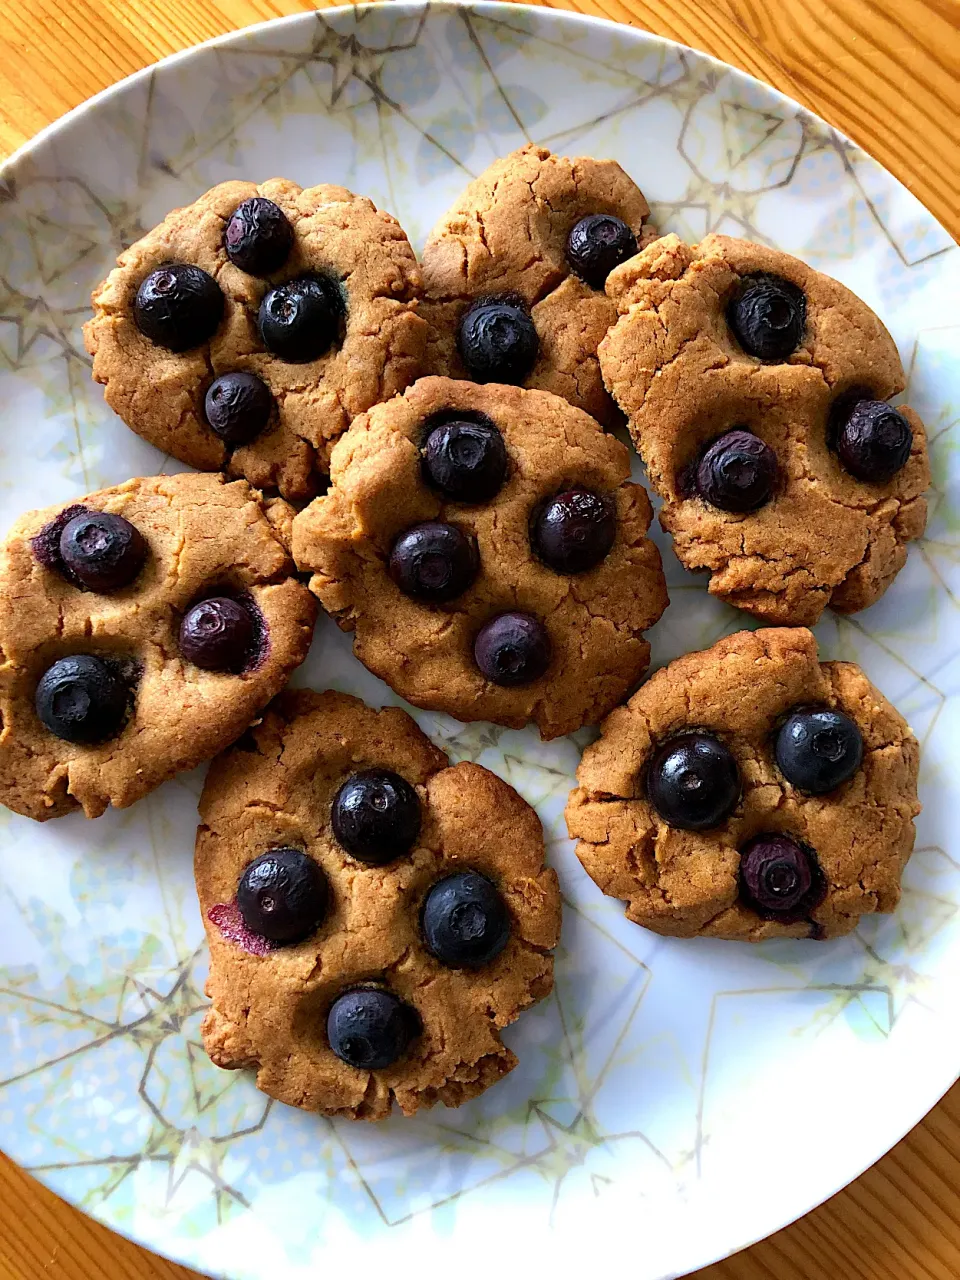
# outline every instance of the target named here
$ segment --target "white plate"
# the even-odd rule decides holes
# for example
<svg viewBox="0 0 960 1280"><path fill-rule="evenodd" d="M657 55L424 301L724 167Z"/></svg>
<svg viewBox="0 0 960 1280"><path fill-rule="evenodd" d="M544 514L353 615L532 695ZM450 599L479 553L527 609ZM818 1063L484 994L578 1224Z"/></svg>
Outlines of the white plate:
<svg viewBox="0 0 960 1280"><path fill-rule="evenodd" d="M311 14L241 33L135 76L48 131L7 166L0 215L0 519L171 465L105 409L80 340L90 290L122 246L217 181L238 177L341 182L396 213L417 245L467 179L529 137L561 151L617 157L650 196L659 225L695 239L710 229L748 235L798 254L855 288L890 325L910 374L909 398L929 425L935 481L929 528L889 595L869 612L818 627L824 656L854 658L910 719L924 746L920 834L897 916L871 919L840 943L745 945L662 940L631 925L580 871L559 817L578 757L577 745L418 713L418 721L456 758L478 759L510 779L541 811L567 903L555 994L507 1034L522 1063L505 1082L462 1109L370 1126L328 1122L268 1103L245 1076L215 1070L198 1045L206 955L190 872L200 772L176 779L128 812L37 824L5 813L0 820L0 1128L4 1150L69 1200L151 1248L233 1279L347 1274L488 1276L493 1268L569 1277L627 1265L634 1280L680 1275L765 1235L822 1201L890 1148L952 1084L960 1066L956 979L960 957L957 735L960 710L960 511L947 490L958 478L960 254L948 235L895 180L842 136L774 91L705 57L628 28L524 6L398 4ZM744 624L666 556L673 603L652 635L658 664ZM379 703L397 700L351 658L347 639L325 620L298 683L331 684Z"/></svg>

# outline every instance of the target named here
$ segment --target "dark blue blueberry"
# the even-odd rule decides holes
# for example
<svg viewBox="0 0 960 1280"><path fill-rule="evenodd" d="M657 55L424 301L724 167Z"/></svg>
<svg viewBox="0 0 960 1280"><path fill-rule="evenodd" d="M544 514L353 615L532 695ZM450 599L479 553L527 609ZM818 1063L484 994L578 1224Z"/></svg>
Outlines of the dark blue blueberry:
<svg viewBox="0 0 960 1280"><path fill-rule="evenodd" d="M429 602L442 602L451 600L462 594L475 580L479 565L479 559L475 539L455 526L432 520L412 527L398 537L392 548L388 565L390 577L404 593L412 598Z"/></svg>
<svg viewBox="0 0 960 1280"><path fill-rule="evenodd" d="M327 1034L330 1048L337 1057L350 1066L369 1071L387 1068L403 1056L414 1039L420 1034L421 1024L415 1011L390 992L379 988L361 988L345 992L334 1001L327 1018Z"/></svg>
<svg viewBox="0 0 960 1280"><path fill-rule="evenodd" d="M212 597L201 601L189 609L182 620L179 632L179 646L182 656L189 662L205 670L238 673L249 665L253 657L257 642L257 626L249 608L231 597Z"/></svg>
<svg viewBox="0 0 960 1280"><path fill-rule="evenodd" d="M216 281L202 269L194 265L173 263L164 265L150 273L140 285L134 303L134 320L140 332L153 343L178 353L200 346L211 338L221 322L224 308L224 297Z"/></svg>
<svg viewBox="0 0 960 1280"><path fill-rule="evenodd" d="M287 259L293 244L294 235L292 226L283 211L273 202L263 197L257 196L244 201L234 212L225 227L224 244L227 254L233 264L245 272L257 276L267 276L278 270Z"/></svg>
<svg viewBox="0 0 960 1280"><path fill-rule="evenodd" d="M770 499L777 484L778 468L776 453L763 441L747 429L737 428L726 433L707 448L696 467L695 480L697 490L705 501L722 510L741 513L756 510Z"/></svg>
<svg viewBox="0 0 960 1280"><path fill-rule="evenodd" d="M481 383L493 382L514 385L521 383L534 367L539 349L539 339L528 309L520 300L512 298L483 298L470 306L461 319L458 337L460 355L474 381Z"/></svg>
<svg viewBox="0 0 960 1280"><path fill-rule="evenodd" d="M909 422L898 410L882 401L861 399L843 405L834 416L831 442L846 470L859 480L876 483L887 483L904 467L911 453L913 434Z"/></svg>
<svg viewBox="0 0 960 1280"><path fill-rule="evenodd" d="M519 612L506 612L491 619L478 633L474 645L474 656L479 669L486 679L500 686L511 687L533 682L545 673L550 663L551 647L547 632L541 621L531 615Z"/></svg>
<svg viewBox="0 0 960 1280"><path fill-rule="evenodd" d="M35 706L38 717L48 730L62 740L80 744L92 744L105 741L116 736L122 727L129 707L129 689L114 663L89 655L75 655L59 659L46 670L38 684L35 697Z"/></svg>
<svg viewBox="0 0 960 1280"><path fill-rule="evenodd" d="M612 270L637 253L637 241L629 226L619 218L608 214L595 214L584 217L575 224L569 235L567 245L567 258L574 272L591 287L602 291L607 277Z"/></svg>
<svg viewBox="0 0 960 1280"><path fill-rule="evenodd" d="M493 423L452 419L441 423L430 430L423 447L423 469L428 482L451 500L471 504L489 501L500 489L507 474L507 453L501 433Z"/></svg>
<svg viewBox="0 0 960 1280"><path fill-rule="evenodd" d="M379 865L404 855L413 847L419 834L421 823L420 803L415 789L400 775L385 769L367 769L354 774L345 781L334 797L331 815L334 834L340 845L355 858L368 864Z"/></svg>
<svg viewBox="0 0 960 1280"><path fill-rule="evenodd" d="M205 417L209 426L227 445L236 447L250 442L266 428L273 409L274 401L271 392L262 380L251 372L227 372L214 380L206 392L204 404Z"/></svg>
<svg viewBox="0 0 960 1280"><path fill-rule="evenodd" d="M863 741L859 726L843 712L824 707L798 708L790 714L777 733L775 747L777 764L787 781L800 790L810 794L824 794L834 790L851 777L860 766L863 754Z"/></svg>
<svg viewBox="0 0 960 1280"><path fill-rule="evenodd" d="M237 904L244 923L251 932L281 944L288 944L301 940L314 931L322 921L327 911L329 893L326 877L316 862L300 849L281 847L269 850L252 861L243 872L237 891Z"/></svg>
<svg viewBox="0 0 960 1280"><path fill-rule="evenodd" d="M727 307L727 320L740 345L747 354L769 361L783 361L796 351L803 341L806 324L806 297L802 290L788 280L770 273L758 272L743 277Z"/></svg>
<svg viewBox="0 0 960 1280"><path fill-rule="evenodd" d="M59 557L69 576L91 591L107 593L128 585L139 575L147 554L146 542L135 526L121 516L97 511L84 511L65 523L59 538Z"/></svg>
<svg viewBox="0 0 960 1280"><path fill-rule="evenodd" d="M489 879L477 872L464 872L451 875L435 883L427 894L422 911L422 929L427 948L443 965L454 968L479 968L495 959L507 944L510 936L510 916L503 899Z"/></svg>
<svg viewBox="0 0 960 1280"><path fill-rule="evenodd" d="M608 498L585 488L575 488L558 494L540 509L533 522L532 535L533 549L542 561L559 574L577 574L593 568L607 556L614 542L616 534L616 519L614 506Z"/></svg>
<svg viewBox="0 0 960 1280"><path fill-rule="evenodd" d="M326 276L312 274L302 276L271 289L264 297L260 307L258 320L261 338L266 349L289 363L305 363L320 358L331 348L337 339L344 310L343 301L339 286Z"/></svg>
<svg viewBox="0 0 960 1280"><path fill-rule="evenodd" d="M646 778L647 797L658 813L671 827L687 830L703 830L718 826L734 811L740 797L741 785L737 763L729 749L714 735L692 730L670 738L656 747L649 761Z"/></svg>

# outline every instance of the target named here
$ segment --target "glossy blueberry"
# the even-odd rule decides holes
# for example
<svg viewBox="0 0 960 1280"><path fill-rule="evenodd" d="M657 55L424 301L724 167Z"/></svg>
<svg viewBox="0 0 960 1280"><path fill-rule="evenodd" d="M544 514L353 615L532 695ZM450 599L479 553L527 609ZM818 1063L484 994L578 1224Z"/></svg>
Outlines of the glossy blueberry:
<svg viewBox="0 0 960 1280"><path fill-rule="evenodd" d="M759 272L743 277L727 307L727 320L739 344L747 354L764 360L783 361L796 351L802 342L806 325L806 297L802 290L790 281L771 273Z"/></svg>
<svg viewBox="0 0 960 1280"><path fill-rule="evenodd" d="M181 352L197 347L211 338L221 322L224 308L224 297L216 281L202 269L193 265L172 263L160 267L147 276L138 289L133 308L135 322L141 333L153 343L175 352Z"/></svg>
<svg viewBox="0 0 960 1280"><path fill-rule="evenodd" d="M501 432L491 422L460 420L448 420L430 429L423 446L423 471L428 482L451 500L464 503L483 503L494 497L503 484L507 471L507 454Z"/></svg>
<svg viewBox="0 0 960 1280"><path fill-rule="evenodd" d="M259 310L258 322L262 341L267 350L289 363L304 363L317 359L326 353L337 339L344 308L339 286L326 276L312 274L302 276L271 289L264 297Z"/></svg>
<svg viewBox="0 0 960 1280"><path fill-rule="evenodd" d="M539 339L528 309L518 298L489 298L477 301L467 309L460 322L458 344L461 357L472 379L480 383L494 382L513 385L521 383L533 367L539 351Z"/></svg>
<svg viewBox="0 0 960 1280"><path fill-rule="evenodd" d="M274 402L271 392L261 379L252 373L236 371L223 374L212 382L205 395L204 410L208 425L228 446L239 446L250 442L264 430L270 418Z"/></svg>
<svg viewBox="0 0 960 1280"><path fill-rule="evenodd" d="M76 655L62 658L53 663L42 676L36 689L35 706L38 717L47 729L60 739L73 743L90 744L102 742L116 736L122 727L128 710L129 690L114 663L89 655Z"/></svg>
<svg viewBox="0 0 960 1280"><path fill-rule="evenodd" d="M814 852L786 836L778 834L762 834L750 841L741 851L739 871L740 894L745 903L763 918L777 920L782 923L793 923L805 919L822 901L826 893L826 882Z"/></svg>
<svg viewBox="0 0 960 1280"><path fill-rule="evenodd" d="M418 837L421 824L420 802L415 790L402 776L385 769L366 769L350 776L339 789L334 799L331 814L334 835L341 846L356 859L371 865L384 864L409 852Z"/></svg>
<svg viewBox="0 0 960 1280"><path fill-rule="evenodd" d="M793 710L776 734L775 749L777 764L787 781L800 790L810 794L824 794L834 790L851 777L860 766L863 754L863 741L859 726L843 712L824 707L806 707Z"/></svg>
<svg viewBox="0 0 960 1280"><path fill-rule="evenodd" d="M269 850L252 861L242 873L237 892L237 904L245 925L253 933L282 944L299 941L315 930L325 916L328 903L328 886L324 874L316 862L300 849L281 847Z"/></svg>
<svg viewBox="0 0 960 1280"><path fill-rule="evenodd" d="M503 899L489 879L477 872L463 872L448 876L434 884L425 898L421 920L423 935L428 950L444 965L453 968L478 968L492 961L505 948L510 936L510 916Z"/></svg>
<svg viewBox="0 0 960 1280"><path fill-rule="evenodd" d="M831 442L846 470L859 480L878 483L889 482L903 467L909 458L913 441L912 429L903 414L884 402L866 399L860 399L842 406L834 418Z"/></svg>
<svg viewBox="0 0 960 1280"><path fill-rule="evenodd" d="M746 512L758 509L770 499L777 484L778 468L776 454L764 441L747 429L738 428L728 432L712 443L705 451L696 467L695 480L697 491L705 501L722 510L734 512Z"/></svg>
<svg viewBox="0 0 960 1280"><path fill-rule="evenodd" d="M729 749L716 737L705 732L693 731L675 736L659 744L650 758L646 778L647 797L658 813L671 827L687 830L705 830L719 825L734 811L740 797L741 785L737 763Z"/></svg>
<svg viewBox="0 0 960 1280"><path fill-rule="evenodd" d="M205 670L236 673L242 670L250 663L256 644L256 626L249 608L229 597L210 597L192 606L184 616L179 631L179 646L182 656L189 662Z"/></svg>
<svg viewBox="0 0 960 1280"><path fill-rule="evenodd" d="M292 226L283 211L273 202L257 195L240 204L227 223L224 234L224 245L228 256L233 264L245 272L257 276L267 276L278 270L286 260L292 247L294 235Z"/></svg>
<svg viewBox="0 0 960 1280"><path fill-rule="evenodd" d="M97 511L85 511L73 517L63 528L59 540L59 556L69 575L89 590L101 593L111 592L128 585L138 576L148 552L146 542L135 526L121 516Z"/></svg>
<svg viewBox="0 0 960 1280"><path fill-rule="evenodd" d="M375 1070L387 1068L402 1057L421 1030L420 1020L415 1011L390 992L379 988L359 988L344 993L335 1000L328 1013L327 1034L329 1045L335 1055L350 1066L363 1070Z"/></svg>
<svg viewBox="0 0 960 1280"><path fill-rule="evenodd" d="M508 687L527 684L541 677L549 666L551 655L550 641L544 624L531 615L519 612L507 612L493 618L483 626L475 638L474 655L477 666L486 679L498 685Z"/></svg>
<svg viewBox="0 0 960 1280"><path fill-rule="evenodd" d="M574 272L586 283L595 289L602 290L608 275L616 267L638 252L637 241L629 226L619 218L608 214L593 214L580 219L571 230L567 243L567 258Z"/></svg>
<svg viewBox="0 0 960 1280"><path fill-rule="evenodd" d="M585 488L575 488L556 495L539 510L534 519L531 532L533 549L543 562L558 573L575 574L591 569L603 560L610 551L616 536L616 518L614 506L608 498Z"/></svg>
<svg viewBox="0 0 960 1280"><path fill-rule="evenodd" d="M474 581L480 565L475 539L455 526L437 521L429 521L409 528L397 538L392 548L388 564L390 576L404 594L418 600L433 602L449 601L462 594Z"/></svg>

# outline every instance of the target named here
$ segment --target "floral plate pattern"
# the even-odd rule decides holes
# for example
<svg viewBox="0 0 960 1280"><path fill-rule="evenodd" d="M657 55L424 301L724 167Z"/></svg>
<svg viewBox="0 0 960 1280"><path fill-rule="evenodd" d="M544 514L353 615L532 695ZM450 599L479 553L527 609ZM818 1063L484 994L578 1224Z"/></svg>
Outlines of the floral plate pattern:
<svg viewBox="0 0 960 1280"><path fill-rule="evenodd" d="M340 182L399 216L416 246L468 179L527 138L564 152L617 157L650 197L659 226L695 239L712 230L745 235L800 255L857 290L889 324L909 372L908 397L929 426L934 476L929 527L889 595L865 613L820 624L821 656L855 659L907 716L924 745L919 836L897 915L865 920L852 937L831 944L675 942L636 929L579 869L561 815L585 735L542 745L533 731L515 732L416 712L420 724L456 759L475 759L502 774L539 808L565 895L555 994L506 1033L521 1066L497 1088L459 1110L369 1126L322 1120L269 1103L247 1077L214 1069L199 1046L206 958L190 867L202 771L175 779L141 804L90 823L75 815L41 826L3 811L0 817L0 1141L9 1155L88 1212L153 1249L232 1280L315 1276L322 1265L403 1276L535 1267L563 1278L627 1262L636 1280L676 1277L763 1236L822 1201L885 1152L938 1099L960 1071L960 1028L953 985L960 960L960 787L950 753L960 731L960 455L960 250L901 184L846 139L777 92L702 55L625 27L517 4L399 3L324 11L266 25L171 59L106 93L44 134L0 172L0 520L140 474L179 469L114 418L91 380L80 333L90 291L120 251L173 208L228 177ZM680 568L663 540L672 604L652 635L657 665L745 624ZM399 700L351 657L349 640L323 619L310 658L294 683L349 690L378 705Z"/></svg>

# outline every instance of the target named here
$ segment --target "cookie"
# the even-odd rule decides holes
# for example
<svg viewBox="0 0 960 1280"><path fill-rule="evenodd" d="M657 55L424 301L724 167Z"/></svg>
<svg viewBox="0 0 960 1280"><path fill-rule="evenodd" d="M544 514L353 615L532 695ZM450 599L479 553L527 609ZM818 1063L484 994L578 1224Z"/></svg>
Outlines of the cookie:
<svg viewBox="0 0 960 1280"><path fill-rule="evenodd" d="M814 636L804 628L773 628L731 635L704 652L686 655L662 669L604 723L600 739L585 751L565 814L581 863L605 894L624 900L628 918L659 934L753 941L784 937L826 939L850 933L865 914L894 911L900 896L900 876L914 845L919 745L903 719L852 662L819 662Z"/></svg>
<svg viewBox="0 0 960 1280"><path fill-rule="evenodd" d="M246 481L225 482L221 476L185 474L131 480L68 504L29 513L17 522L0 551L0 724L0 801L12 810L41 821L81 808L87 817L98 817L108 806L127 807L178 772L194 767L235 741L284 683L309 650L316 603L294 576L288 549L292 511L280 498L261 506Z"/></svg>
<svg viewBox="0 0 960 1280"><path fill-rule="evenodd" d="M495 162L468 186L432 232L421 255L425 294L422 313L430 324L429 373L543 389L559 395L609 426L622 420L604 388L596 354L598 344L616 317L616 309L602 291L607 273L657 234L645 221L650 211L643 194L615 161L558 156L532 143Z"/></svg>
<svg viewBox="0 0 960 1280"><path fill-rule="evenodd" d="M533 809L505 782L472 762L451 766L406 713L396 708L377 711L346 694L287 691L276 700L258 727L212 765L201 800L195 864L197 887L212 957L208 991L213 1003L201 1027L205 1048L221 1068L256 1067L258 1088L286 1103L330 1115L376 1120L389 1114L394 1099L407 1116L441 1101L452 1108L482 1092L516 1066L516 1057L501 1041L500 1030L552 990L553 958L561 921L557 875L545 866L542 828Z"/></svg>
<svg viewBox="0 0 960 1280"><path fill-rule="evenodd" d="M120 255L117 267L93 293L94 316L83 329L96 381L104 384L106 401L132 429L165 452L200 470L221 470L293 500L307 499L317 491L318 473L326 473L331 446L358 413L404 389L420 372L428 328L417 313L421 274L405 234L394 218L340 186L322 185L306 189L277 178L260 185L233 180L216 186L188 207L172 211L161 224Z"/></svg>
<svg viewBox="0 0 960 1280"><path fill-rule="evenodd" d="M893 409L885 402L906 385L896 346L874 312L842 285L783 252L716 234L690 247L671 234L610 274L606 287L621 316L599 348L605 383L625 413L653 485L664 501L660 517L685 568L710 572L710 592L768 623L813 625L826 605L843 614L863 609L881 597L905 563L907 543L924 531L930 474L924 427L910 408Z"/></svg>
<svg viewBox="0 0 960 1280"><path fill-rule="evenodd" d="M644 634L668 604L659 553L646 536L652 512L644 489L630 482L629 450L586 414L547 392L426 377L401 396L359 418L332 452L330 491L299 514L293 525L294 557L301 570L312 572L311 588L344 630L354 630L356 656L410 703L467 721L484 719L517 729L532 720L547 739L599 721L641 679L650 658Z"/></svg>

